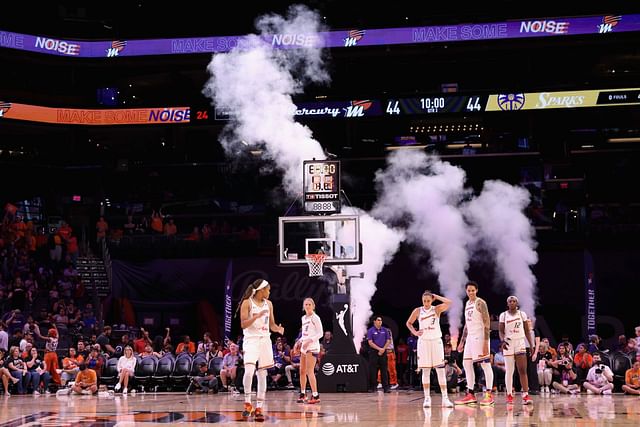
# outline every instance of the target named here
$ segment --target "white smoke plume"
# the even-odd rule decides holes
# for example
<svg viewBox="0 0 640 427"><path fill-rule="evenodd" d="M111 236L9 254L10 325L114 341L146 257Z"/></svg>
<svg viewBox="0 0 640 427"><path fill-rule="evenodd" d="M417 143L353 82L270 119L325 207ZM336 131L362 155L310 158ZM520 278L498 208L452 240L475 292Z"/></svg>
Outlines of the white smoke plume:
<svg viewBox="0 0 640 427"><path fill-rule="evenodd" d="M304 34L320 43L322 39L318 35L321 28L319 15L303 6L291 6L286 18L271 14L258 19L256 25L261 32L261 36L253 35L245 36L233 51L214 55L207 68L211 75L202 93L211 98L216 107L230 112L232 118L222 134L221 143L228 154L237 158L247 147L263 149L265 157L273 161L284 174L283 186L289 196L296 197L302 192L302 160L324 159L325 155L321 146L313 137L310 129L294 120L296 107L292 99L293 95L301 92L305 83L312 81L319 83L328 83L329 77L324 67L322 50L318 45L288 49L277 49L264 40L270 40L274 34Z"/></svg>
<svg viewBox="0 0 640 427"><path fill-rule="evenodd" d="M364 271L364 278L352 278L350 296L352 310L353 340L356 350L360 351L362 340L366 334L367 328L372 312L370 302L376 290L377 277L384 267L392 259L404 237L402 232L389 227L360 209L349 207L343 209L343 214L360 215L360 238L363 248L363 263L359 265L347 266L347 275L355 276Z"/></svg>
<svg viewBox="0 0 640 427"><path fill-rule="evenodd" d="M535 318L536 294L536 279L531 270L531 266L537 262L538 258L535 248L537 244L534 238L535 231L524 212L529 203L530 195L528 191L522 187L512 186L504 181L485 181L481 194L464 206L465 216L472 227L477 243L488 249L494 257L497 268L506 284L518 298L520 305L528 316Z"/></svg>
<svg viewBox="0 0 640 427"><path fill-rule="evenodd" d="M376 172L379 196L372 213L375 217L380 218L388 224L403 224L406 229L407 240L428 251L430 257L432 270L436 273L442 294L453 301L448 313L451 337L457 339L463 307L464 286L467 281L466 271L469 263L468 248L472 238L458 206L467 192L464 187L466 177L464 170L441 160L435 156L427 156L424 152L412 150L398 150L387 158L387 169Z"/></svg>

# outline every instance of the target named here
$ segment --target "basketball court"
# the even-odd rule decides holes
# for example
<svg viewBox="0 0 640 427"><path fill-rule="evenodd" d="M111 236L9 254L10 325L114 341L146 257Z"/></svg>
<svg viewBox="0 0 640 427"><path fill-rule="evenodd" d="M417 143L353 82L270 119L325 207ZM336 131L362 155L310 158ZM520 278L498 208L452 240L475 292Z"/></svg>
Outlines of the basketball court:
<svg viewBox="0 0 640 427"><path fill-rule="evenodd" d="M587 395L571 396L566 395L534 396L534 404L529 406L517 404L507 407L504 394L498 393L494 407L469 407L441 408L439 396L432 397L434 408L422 409L423 394L419 389L388 393L321 393L321 403L316 405L302 405L295 402L297 395L294 391L269 391L267 395L265 424L312 426L356 424L366 426L382 426L391 425L404 426L421 425L444 426L584 425L638 425L640 421L640 398L626 395L600 396ZM187 395L183 393L139 393L135 395L101 398L90 396L11 396L0 401L0 426L118 426L184 424L192 426L215 424L258 423L241 418L242 397L226 393L203 395Z"/></svg>

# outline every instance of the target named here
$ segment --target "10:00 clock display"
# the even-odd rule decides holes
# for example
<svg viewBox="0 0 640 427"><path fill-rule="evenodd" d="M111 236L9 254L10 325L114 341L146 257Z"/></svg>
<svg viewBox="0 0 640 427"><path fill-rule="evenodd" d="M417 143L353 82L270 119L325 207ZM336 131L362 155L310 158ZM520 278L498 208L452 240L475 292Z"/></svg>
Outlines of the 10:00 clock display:
<svg viewBox="0 0 640 427"><path fill-rule="evenodd" d="M386 104L385 113L389 115L400 115L423 114L440 113L479 112L484 111L486 104L486 97L482 96L461 96L457 95L453 96L437 96L414 98L391 99L387 100Z"/></svg>

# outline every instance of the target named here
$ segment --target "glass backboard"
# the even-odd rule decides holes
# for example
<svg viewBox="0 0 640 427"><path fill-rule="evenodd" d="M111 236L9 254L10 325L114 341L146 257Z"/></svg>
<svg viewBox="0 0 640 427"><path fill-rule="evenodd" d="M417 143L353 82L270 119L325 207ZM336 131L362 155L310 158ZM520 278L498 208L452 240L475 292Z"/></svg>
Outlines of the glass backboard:
<svg viewBox="0 0 640 427"><path fill-rule="evenodd" d="M307 265L305 255L321 253L326 255L325 264L333 265L362 264L359 231L359 215L332 215L330 216L295 216L279 218L279 264L284 265Z"/></svg>

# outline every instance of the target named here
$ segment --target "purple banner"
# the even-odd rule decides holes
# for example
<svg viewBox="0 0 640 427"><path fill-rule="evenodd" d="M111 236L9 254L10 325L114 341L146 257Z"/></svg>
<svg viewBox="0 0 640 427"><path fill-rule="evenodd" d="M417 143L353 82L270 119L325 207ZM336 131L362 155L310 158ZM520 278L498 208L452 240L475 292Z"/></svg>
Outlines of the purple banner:
<svg viewBox="0 0 640 427"><path fill-rule="evenodd" d="M231 335L232 317L233 313L232 308L232 280L233 276L232 271L233 261L229 260L226 272L225 278L224 321L224 340L225 346L228 346Z"/></svg>
<svg viewBox="0 0 640 427"><path fill-rule="evenodd" d="M596 285L594 273L594 264L592 254L586 250L584 252L584 274L585 296L585 309L584 307L585 315L586 338L596 334Z"/></svg>
<svg viewBox="0 0 640 427"><path fill-rule="evenodd" d="M264 40L275 48L322 47L337 48L341 47L378 46L401 44L414 44L479 40L505 39L614 33L636 31L640 31L640 14L630 14L628 15L603 15L583 17L567 17L521 20L487 23L475 23L452 25L379 29L353 29L312 34L299 33L265 36ZM236 36L143 40L77 41L0 31L0 47L22 50L61 56L92 58L106 57L187 54L226 52L240 44L243 36Z"/></svg>

